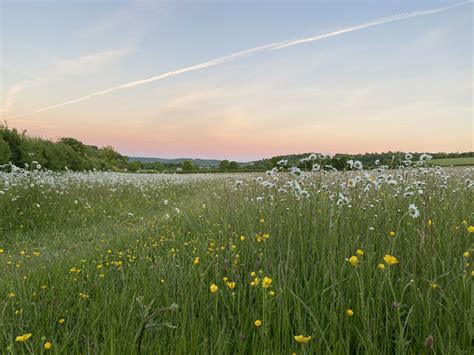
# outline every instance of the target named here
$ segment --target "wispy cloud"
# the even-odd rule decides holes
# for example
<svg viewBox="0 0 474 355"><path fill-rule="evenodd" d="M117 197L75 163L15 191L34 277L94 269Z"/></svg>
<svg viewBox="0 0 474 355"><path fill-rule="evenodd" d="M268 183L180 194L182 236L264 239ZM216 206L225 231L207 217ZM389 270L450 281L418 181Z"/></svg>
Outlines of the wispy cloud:
<svg viewBox="0 0 474 355"><path fill-rule="evenodd" d="M274 43L264 45L242 51L191 66L171 71L144 79L130 82L103 90L95 92L85 96L42 108L35 111L24 114L9 117L9 119L33 115L67 105L84 101L94 97L104 95L119 90L135 87L162 80L174 76L215 66L247 56L266 51L278 50L289 47L317 41L328 38L372 27L384 24L437 13L472 3L473 0L465 2L433 9L415 11L377 19L357 25L337 30L324 33L320 33L310 37L295 39Z"/></svg>
<svg viewBox="0 0 474 355"><path fill-rule="evenodd" d="M15 85L14 85L6 91L5 96L2 96L2 105L0 108L0 114L4 115L9 113L13 107L14 104L17 96L21 90L23 90L25 86L25 82L21 82Z"/></svg>
<svg viewBox="0 0 474 355"><path fill-rule="evenodd" d="M59 60L54 66L53 75L75 75L95 72L101 69L105 66L117 61L122 58L128 55L132 50L131 48L125 48L123 49L117 49L109 50L87 55L72 59Z"/></svg>
<svg viewBox="0 0 474 355"><path fill-rule="evenodd" d="M0 65L0 69L14 73L22 76L29 79L38 80L42 80L42 77L14 68L8 67L2 65L1 67Z"/></svg>

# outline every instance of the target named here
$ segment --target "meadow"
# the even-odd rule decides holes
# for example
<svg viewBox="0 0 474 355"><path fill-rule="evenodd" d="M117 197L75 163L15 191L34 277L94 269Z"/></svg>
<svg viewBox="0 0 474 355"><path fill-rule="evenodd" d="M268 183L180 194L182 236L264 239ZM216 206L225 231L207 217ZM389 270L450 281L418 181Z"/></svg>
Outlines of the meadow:
<svg viewBox="0 0 474 355"><path fill-rule="evenodd" d="M397 171L382 166L368 171L355 161L349 171L322 171L316 163L309 172L283 166L261 174L200 174L178 175L99 172L49 172L39 166L0 174L0 313L0 353L127 354L364 354L473 354L473 311L474 168L438 168L407 159Z"/></svg>
<svg viewBox="0 0 474 355"><path fill-rule="evenodd" d="M431 160L432 165L445 166L470 166L474 165L474 157L460 157L456 158L452 158L436 159Z"/></svg>

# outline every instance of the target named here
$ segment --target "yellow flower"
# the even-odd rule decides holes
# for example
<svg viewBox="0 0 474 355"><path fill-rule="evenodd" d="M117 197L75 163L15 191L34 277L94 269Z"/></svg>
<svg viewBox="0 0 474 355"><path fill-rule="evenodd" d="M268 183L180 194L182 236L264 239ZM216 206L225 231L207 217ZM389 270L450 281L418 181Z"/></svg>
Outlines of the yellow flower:
<svg viewBox="0 0 474 355"><path fill-rule="evenodd" d="M390 231L389 234L389 236L393 236L391 237L395 236L396 233L394 231Z"/></svg>
<svg viewBox="0 0 474 355"><path fill-rule="evenodd" d="M218 286L214 284L211 284L210 287L210 291L213 295L214 294L218 291Z"/></svg>
<svg viewBox="0 0 474 355"><path fill-rule="evenodd" d="M356 252L357 256L361 256L364 255L364 251L360 249L356 249L358 250Z"/></svg>
<svg viewBox="0 0 474 355"><path fill-rule="evenodd" d="M241 241L244 241L245 240L245 236L241 235L240 238Z"/></svg>
<svg viewBox="0 0 474 355"><path fill-rule="evenodd" d="M257 276L256 275L256 272L254 271L249 274L253 277Z"/></svg>
<svg viewBox="0 0 474 355"><path fill-rule="evenodd" d="M255 324L256 327L260 327L262 325L262 321L260 320L255 320L254 324Z"/></svg>
<svg viewBox="0 0 474 355"><path fill-rule="evenodd" d="M385 265L383 263L379 263L381 264L378 264L377 268L381 270L385 270Z"/></svg>
<svg viewBox="0 0 474 355"><path fill-rule="evenodd" d="M353 310L349 308L350 309L347 309L345 313L346 313L346 315L350 317L354 315L354 314Z"/></svg>
<svg viewBox="0 0 474 355"><path fill-rule="evenodd" d="M358 265L359 261L357 256L351 256L348 260L349 263L354 267Z"/></svg>
<svg viewBox="0 0 474 355"><path fill-rule="evenodd" d="M466 252L463 253L463 257L465 257L465 258L469 257L470 253L466 251Z"/></svg>
<svg viewBox="0 0 474 355"><path fill-rule="evenodd" d="M397 264L398 262L397 258L393 256L389 255L385 255L383 259L387 264L392 265Z"/></svg>
<svg viewBox="0 0 474 355"><path fill-rule="evenodd" d="M28 340L32 335L32 333L27 333L20 336L17 336L15 339L16 342L24 342Z"/></svg>
<svg viewBox="0 0 474 355"><path fill-rule="evenodd" d="M236 283L234 282L228 282L227 285L228 288L232 290L235 289L236 285Z"/></svg>
<svg viewBox="0 0 474 355"><path fill-rule="evenodd" d="M268 277L264 277L264 278L262 282L262 287L265 288L269 288L272 283L272 279Z"/></svg>
<svg viewBox="0 0 474 355"><path fill-rule="evenodd" d="M194 261L193 262L194 265L198 265L200 262L200 258L199 257L195 257Z"/></svg>
<svg viewBox="0 0 474 355"><path fill-rule="evenodd" d="M1 249L0 247L0 254L4 253L4 249Z"/></svg>
<svg viewBox="0 0 474 355"><path fill-rule="evenodd" d="M428 226L431 226L433 222L432 221L430 218L427 222Z"/></svg>
<svg viewBox="0 0 474 355"><path fill-rule="evenodd" d="M474 233L474 226L471 226L467 227L468 234L469 233Z"/></svg>
<svg viewBox="0 0 474 355"><path fill-rule="evenodd" d="M256 286L260 283L260 279L256 277L250 284L252 286Z"/></svg>
<svg viewBox="0 0 474 355"><path fill-rule="evenodd" d="M10 292L8 295L9 298L13 298L17 295L13 292Z"/></svg>
<svg viewBox="0 0 474 355"><path fill-rule="evenodd" d="M439 287L439 285L435 283L431 283L430 286L432 289L435 289Z"/></svg>
<svg viewBox="0 0 474 355"><path fill-rule="evenodd" d="M259 221L260 224L263 224L265 221L262 217Z"/></svg>
<svg viewBox="0 0 474 355"><path fill-rule="evenodd" d="M473 276L474 278L474 270L472 271L471 272L471 276Z"/></svg>
<svg viewBox="0 0 474 355"><path fill-rule="evenodd" d="M294 336L295 341L302 344L306 344L311 340L311 336L308 336L306 337L302 335L296 335L298 336Z"/></svg>
<svg viewBox="0 0 474 355"><path fill-rule="evenodd" d="M35 251L31 254L34 256L39 256L40 254L40 252L37 252Z"/></svg>
<svg viewBox="0 0 474 355"><path fill-rule="evenodd" d="M51 349L52 347L52 343L48 341L45 343L44 344L44 349L47 350Z"/></svg>
<svg viewBox="0 0 474 355"><path fill-rule="evenodd" d="M80 299L84 300L89 298L90 296L88 294L80 292L79 295Z"/></svg>
<svg viewBox="0 0 474 355"><path fill-rule="evenodd" d="M275 296L275 292L273 291L269 291L269 295L271 296Z"/></svg>
<svg viewBox="0 0 474 355"><path fill-rule="evenodd" d="M65 319L63 318L62 318L58 320L58 323L61 325L65 323Z"/></svg>
<svg viewBox="0 0 474 355"><path fill-rule="evenodd" d="M223 281L226 282L228 281L228 278L227 277L223 277Z"/></svg>

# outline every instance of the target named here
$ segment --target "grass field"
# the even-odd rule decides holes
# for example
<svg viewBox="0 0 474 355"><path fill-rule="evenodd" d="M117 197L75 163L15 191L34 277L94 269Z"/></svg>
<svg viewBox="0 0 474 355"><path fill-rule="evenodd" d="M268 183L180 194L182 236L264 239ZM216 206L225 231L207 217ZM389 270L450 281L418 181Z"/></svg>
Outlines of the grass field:
<svg viewBox="0 0 474 355"><path fill-rule="evenodd" d="M474 268L472 262L474 231L473 169L408 168L397 171L363 171L322 173L270 172L266 175L162 175L99 173L58 173L20 170L0 176L0 312L0 353L127 354L314 354L426 354L472 354L473 325L472 320Z"/></svg>
<svg viewBox="0 0 474 355"><path fill-rule="evenodd" d="M474 157L465 157L463 158L453 158L439 159L435 159L431 160L431 164L436 165L443 166L470 166L474 165Z"/></svg>

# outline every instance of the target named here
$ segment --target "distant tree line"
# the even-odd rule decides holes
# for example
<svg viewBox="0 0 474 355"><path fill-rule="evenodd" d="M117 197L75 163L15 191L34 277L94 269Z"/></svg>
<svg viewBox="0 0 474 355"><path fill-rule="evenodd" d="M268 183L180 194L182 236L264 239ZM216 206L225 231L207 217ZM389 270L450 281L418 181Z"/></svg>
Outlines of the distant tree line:
<svg viewBox="0 0 474 355"><path fill-rule="evenodd" d="M101 147L86 145L74 138L68 137L60 138L54 141L29 136L26 132L8 128L7 124L0 124L0 166L11 163L19 167L40 166L51 170L58 171L67 169L75 171L98 170L126 171L144 173L168 172L187 173L199 172L203 173L224 172L256 172L269 170L275 167L284 168L295 166L305 170L310 170L317 166L324 171L332 169L341 170L348 169L348 160L359 160L365 168L373 168L380 165L384 165L393 168L400 166L405 158L405 152L368 153L352 155L344 154L328 155L309 153L279 156L247 163L239 163L235 161L223 160L216 166L200 166L189 160L185 160L180 163L144 162L137 160L130 161L110 146ZM474 157L474 152L467 152L463 153L431 153L432 159L468 157ZM421 154L413 153L413 160L417 160Z"/></svg>
<svg viewBox="0 0 474 355"><path fill-rule="evenodd" d="M76 171L95 170L112 170L119 171L127 169L128 165L128 158L118 153L110 146L99 148L98 147L84 144L77 139L66 137L54 141L28 136L25 131L21 132L17 130L8 128L6 124L0 124L0 165L11 163L19 167L41 166L47 169L58 171L67 169Z"/></svg>

